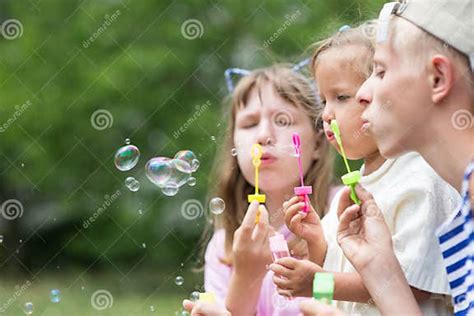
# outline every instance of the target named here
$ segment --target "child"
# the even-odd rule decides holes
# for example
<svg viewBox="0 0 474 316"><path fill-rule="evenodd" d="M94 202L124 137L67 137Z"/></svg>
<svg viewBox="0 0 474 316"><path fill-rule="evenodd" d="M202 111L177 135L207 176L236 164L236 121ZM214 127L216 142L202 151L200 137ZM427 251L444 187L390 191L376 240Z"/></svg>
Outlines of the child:
<svg viewBox="0 0 474 316"><path fill-rule="evenodd" d="M472 259L474 252L474 231L472 206L474 202L474 179L472 175L474 168L474 87L473 83L474 55L473 33L474 25L472 13L474 4L471 0L447 1L417 1L405 3L388 3L380 14L381 25L375 57L373 73L360 89L357 98L366 109L363 116L367 121L371 132L375 137L383 155L395 157L407 151L418 151L440 176L456 188L462 195L462 203L437 231L440 246L447 272L456 315L472 314L474 310L474 275Z"/></svg>
<svg viewBox="0 0 474 316"><path fill-rule="evenodd" d="M281 206L284 200L293 194L293 188L298 185L298 170L291 146L292 133L298 132L302 141L302 163L305 176L305 184L314 186L314 194L310 196L321 216L326 212L330 199L330 177L332 173L332 161L329 150L329 146L325 139L320 126L315 123L321 112L321 107L317 102L312 83L300 74L285 66L275 66L253 71L241 79L232 95L231 115L223 149L217 160L217 171L212 178L216 185L216 195L224 199L226 203L226 208L223 214L217 217L214 234L207 247L205 255L205 291L214 293L219 301L226 304L228 311L235 315L287 315L298 314L297 300L291 301L278 295L272 281L272 273L267 270L267 265L272 262L267 238L275 231L284 234L294 254L303 258L307 252L306 243L292 236L285 226ZM252 164L251 148L254 143L258 143L264 148L259 176L259 186L267 201L262 211L258 225L255 224L255 216L259 206L254 202L249 207L246 196L254 191L254 168ZM236 158L231 155L232 148L237 154Z"/></svg>
<svg viewBox="0 0 474 316"><path fill-rule="evenodd" d="M364 108L360 106L355 97L359 88L370 74L374 47L370 39L363 30L369 25L365 24L356 29L347 29L320 43L313 57L313 71L325 108L323 114L324 126L328 140L339 150L333 134L329 127L331 121L335 119L339 123L345 151L349 159L364 159L364 165L361 170L362 178L359 182L375 196L375 200L381 205L381 209L390 230L396 255L424 313L431 315L442 315L451 313L443 300L436 299L432 294L444 295L449 293L446 277L442 264L442 258L436 247L435 229L446 217L443 211L454 206L458 197L454 189L442 180L419 155L412 153L406 154L396 159L386 159L382 157L373 138L365 133L365 122L360 118ZM317 227L323 226L327 242L327 248L321 248L319 252L326 253L325 262L316 262L319 266L289 258L280 259L272 268L276 275L274 279L279 288L286 289L287 293L309 295L307 287L311 285L312 273L322 269L335 273L335 298L339 301L338 306L348 313L369 315L378 313L360 276L343 255L336 241L338 223L337 214L339 199L337 195L328 214ZM285 204L287 223L291 231L298 235L299 227L317 223L319 219L315 214L304 219L298 214L302 204L297 196ZM314 232L298 236L305 239L310 245L314 239ZM384 288L390 287L388 282L379 286L383 296ZM301 276L305 276L305 282L301 281Z"/></svg>

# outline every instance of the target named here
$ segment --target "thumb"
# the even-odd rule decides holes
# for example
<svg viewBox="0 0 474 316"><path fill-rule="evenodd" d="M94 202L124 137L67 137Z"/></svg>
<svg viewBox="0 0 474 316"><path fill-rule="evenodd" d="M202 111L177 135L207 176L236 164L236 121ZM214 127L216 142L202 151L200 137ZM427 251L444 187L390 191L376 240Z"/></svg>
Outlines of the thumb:
<svg viewBox="0 0 474 316"><path fill-rule="evenodd" d="M183 307L186 311L190 313L194 307L195 303L189 300L185 299L182 303Z"/></svg>

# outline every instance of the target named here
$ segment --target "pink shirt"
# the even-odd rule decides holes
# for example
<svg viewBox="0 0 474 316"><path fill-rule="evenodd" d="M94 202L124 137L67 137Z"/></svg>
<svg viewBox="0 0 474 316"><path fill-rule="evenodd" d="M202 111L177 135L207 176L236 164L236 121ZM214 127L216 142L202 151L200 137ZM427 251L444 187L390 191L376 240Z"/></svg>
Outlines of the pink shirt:
<svg viewBox="0 0 474 316"><path fill-rule="evenodd" d="M205 255L205 270L204 275L206 292L211 292L215 294L217 301L224 306L230 280L232 268L219 261L219 258L224 258L225 254L225 232L223 228L215 232L207 247ZM257 305L257 316L278 316L299 315L299 303L304 298L297 298L290 300L278 294L272 279L273 275L273 271L268 271L263 280L259 299ZM280 231L287 241L292 235L291 233L284 224Z"/></svg>
<svg viewBox="0 0 474 316"><path fill-rule="evenodd" d="M225 299L227 295L228 287L230 280L232 268L218 260L225 257L225 232L223 228L214 233L207 247L205 255L205 269L204 273L205 289L207 292L211 292L215 294L217 300L221 305L225 305ZM284 316L299 315L299 303L306 298L295 298L291 300L278 294L272 279L273 275L273 271L268 271L265 276L263 281L257 306L257 316ZM293 235L284 224L280 229L279 232L284 235L287 242ZM329 195L329 202L331 202L338 190L343 187L339 186L331 188Z"/></svg>

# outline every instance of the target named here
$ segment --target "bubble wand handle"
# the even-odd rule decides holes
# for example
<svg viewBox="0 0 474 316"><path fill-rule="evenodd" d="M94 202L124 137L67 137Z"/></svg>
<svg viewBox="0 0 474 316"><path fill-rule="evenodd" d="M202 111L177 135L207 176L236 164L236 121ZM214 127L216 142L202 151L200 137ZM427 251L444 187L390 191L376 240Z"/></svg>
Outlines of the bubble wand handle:
<svg viewBox="0 0 474 316"><path fill-rule="evenodd" d="M350 194L352 200L355 204L360 205L361 203L360 199L358 198L356 193L355 188L361 177L360 172L356 171L352 172L349 165L342 143L341 135L340 134L340 130L336 120L331 120L330 127L333 133L337 143L340 149L341 154L348 173L343 176L342 179L343 183L349 187L351 191L351 196Z"/></svg>
<svg viewBox="0 0 474 316"><path fill-rule="evenodd" d="M260 144L254 144L251 149L252 163L254 167L255 171L255 179L254 177L255 185L255 194L248 194L248 202L250 203L254 201L258 201L260 203L265 203L266 199L265 195L259 193L259 168L261 164L261 158L263 154L263 150ZM258 224L260 217L260 206L255 217L255 224Z"/></svg>
<svg viewBox="0 0 474 316"><path fill-rule="evenodd" d="M301 147L301 141L300 137L298 133L294 133L292 136L292 141L294 149L295 147L295 152L298 164L299 173L301 186L296 188L295 186L294 191L296 195L304 197L304 202L305 204L302 210L305 214L309 211L310 207L310 201L308 195L312 193L312 186L304 186L304 178L301 158L302 154Z"/></svg>

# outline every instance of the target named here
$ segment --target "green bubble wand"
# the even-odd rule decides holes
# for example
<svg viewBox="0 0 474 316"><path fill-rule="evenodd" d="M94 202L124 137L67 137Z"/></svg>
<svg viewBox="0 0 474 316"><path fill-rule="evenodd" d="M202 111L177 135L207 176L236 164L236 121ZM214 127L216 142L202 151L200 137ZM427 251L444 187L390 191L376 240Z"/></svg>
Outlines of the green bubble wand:
<svg viewBox="0 0 474 316"><path fill-rule="evenodd" d="M343 184L347 186L351 189L351 193L350 197L355 204L360 205L361 201L356 194L355 187L359 182L361 178L360 171L351 171L350 167L348 163L342 143L342 141L338 124L336 120L332 120L330 124L331 129L334 134L337 143L340 149L341 155L342 156L348 173L347 173L341 177Z"/></svg>

